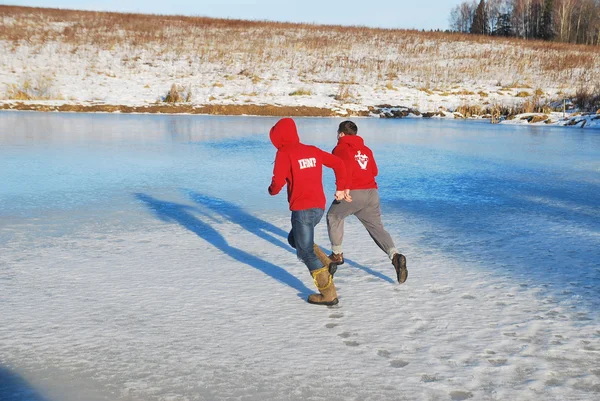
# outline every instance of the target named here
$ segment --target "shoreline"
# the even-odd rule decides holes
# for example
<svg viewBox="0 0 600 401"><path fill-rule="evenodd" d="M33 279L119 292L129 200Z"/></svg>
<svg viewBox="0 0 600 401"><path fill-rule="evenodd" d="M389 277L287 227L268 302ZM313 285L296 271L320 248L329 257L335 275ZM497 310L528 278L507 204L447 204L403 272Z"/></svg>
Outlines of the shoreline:
<svg viewBox="0 0 600 401"><path fill-rule="evenodd" d="M406 107L385 105L375 106L365 106L365 109L336 109L324 107L308 106L289 106L270 104L221 104L217 105L189 104L169 104L165 103L141 105L107 104L55 103L50 104L16 101L9 102L3 101L0 105L0 111L25 111L48 112L148 114L242 116L281 117L362 117L399 119L404 118L442 118L472 120L490 120L490 123L515 124L534 126L553 126L600 129L600 114L592 113L564 112L540 113L524 113L511 116L492 116L488 114L471 116L464 116L458 112L441 111L435 112L424 112Z"/></svg>
<svg viewBox="0 0 600 401"><path fill-rule="evenodd" d="M136 106L112 104L49 104L16 102L0 104L0 110L54 112L110 113L165 114L187 114L218 115L238 115L271 116L312 117L326 117L339 116L340 114L331 109L308 106L249 105L207 105L173 104L160 104ZM366 116L362 113L357 115Z"/></svg>

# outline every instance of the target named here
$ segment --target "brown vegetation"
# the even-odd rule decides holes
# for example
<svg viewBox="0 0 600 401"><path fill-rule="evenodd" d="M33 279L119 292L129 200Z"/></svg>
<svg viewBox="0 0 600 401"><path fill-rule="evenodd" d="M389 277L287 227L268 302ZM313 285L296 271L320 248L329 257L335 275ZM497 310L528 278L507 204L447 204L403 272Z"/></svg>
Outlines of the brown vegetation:
<svg viewBox="0 0 600 401"><path fill-rule="evenodd" d="M245 80L246 85L238 95L263 93L275 71L287 70L299 77L303 83L328 83L332 85L331 97L340 102L355 102L360 95L353 85L358 84L399 92L408 85L420 89L428 96L432 94L487 97L487 92L465 87L465 82L497 82L498 89L514 89L513 96L524 88L537 87L534 97L546 92L549 85L565 87L565 96L575 95L575 88L585 88L592 82L600 82L600 47L452 33L303 24L176 16L81 11L11 6L0 6L0 46L13 53L26 44L32 53L54 46L61 48L67 57L83 54L90 59L104 51L116 58L119 65L114 71L98 71L92 60L85 66L90 74L103 74L111 78L118 74L136 74L142 71L161 72L158 62L174 64L172 76L165 77L165 82L185 82L185 86L176 86L161 100L178 103L192 100L190 95L183 95L183 88L196 97L198 87L188 88L187 77L196 76L196 81L217 91L229 80ZM277 113L280 109L275 106L257 106L247 104L237 106L157 105L140 109L147 110L184 110L234 114L243 109L245 114ZM222 74L211 82L202 82L203 66L218 65ZM224 100L218 92L212 92L204 98L212 103ZM17 87L8 87L7 92L14 88L14 100L28 100ZM314 95L309 89L297 88L299 92L286 92L291 95ZM60 106L92 111L100 106ZM127 107L105 106L107 110L116 107L123 112L130 112ZM322 113L309 108L295 108L308 113ZM492 106L478 106L483 110L490 110ZM340 77L338 81L332 81L332 77ZM514 106L497 106L508 109Z"/></svg>
<svg viewBox="0 0 600 401"><path fill-rule="evenodd" d="M288 107L268 105L256 105L252 104L236 105L207 105L201 106L183 105L159 104L143 106L108 105L104 104L84 105L74 105L70 104L58 105L53 105L22 103L18 102L13 104L6 104L0 105L0 109L7 110L39 111L48 112L52 111L69 112L145 113L186 114L238 115L275 116L288 116L293 117L306 116L323 117L338 116L339 114L329 109L325 108L309 107L305 106L299 107ZM349 111L348 115L359 115L363 116L367 114L366 112L353 113Z"/></svg>
<svg viewBox="0 0 600 401"><path fill-rule="evenodd" d="M53 80L51 77L42 75L37 77L38 78L25 77L21 82L7 85L6 95L8 99L17 100L38 100L61 99L61 95L56 95L52 89L53 84Z"/></svg>
<svg viewBox="0 0 600 401"><path fill-rule="evenodd" d="M171 88L165 97L163 101L166 103L180 103L184 102L189 103L192 99L192 94L191 89L187 88L187 89L180 85L172 84Z"/></svg>
<svg viewBox="0 0 600 401"><path fill-rule="evenodd" d="M236 61L245 67L236 73L256 80L274 63L282 62L314 81L324 80L324 75L335 70L353 72L360 82L381 80L381 86L393 87L389 77L413 76L420 87L440 87L474 79L504 80L509 76L534 78L536 74L550 74L552 79L564 79L582 82L599 76L600 48L548 42L468 35L459 33L425 32L410 30L333 26L193 17L82 11L11 6L0 6L0 40L12 42L14 48L24 43L40 47L52 42L70 45L72 53L88 46L110 51L118 47L130 49L131 57L122 61L133 66L152 62L144 59L142 51L157 52L156 56L183 59L188 59L192 67L201 63L217 62L225 66L232 65Z"/></svg>
<svg viewBox="0 0 600 401"><path fill-rule="evenodd" d="M574 102L580 110L598 110L600 107L600 84L595 84L593 88L585 87L580 87L577 91L575 97Z"/></svg>

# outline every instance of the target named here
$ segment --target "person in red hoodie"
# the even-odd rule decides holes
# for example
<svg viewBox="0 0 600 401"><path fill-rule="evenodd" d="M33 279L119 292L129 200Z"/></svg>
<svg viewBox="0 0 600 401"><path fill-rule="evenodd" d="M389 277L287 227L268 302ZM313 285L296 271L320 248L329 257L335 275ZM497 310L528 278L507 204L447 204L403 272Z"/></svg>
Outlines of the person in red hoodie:
<svg viewBox="0 0 600 401"><path fill-rule="evenodd" d="M338 128L338 142L332 153L342 159L345 163L347 176L346 185L350 190L350 195L353 200L352 203L336 199L329 208L327 215L328 234L332 245L332 253L329 257L335 264L340 265L344 263L342 244L344 229L344 219L351 215L355 215L365 227L373 240L389 257L395 269L398 282L404 284L408 275L405 256L398 252L390 235L384 228L381 218L380 203L377 184L375 178L378 174L378 168L371 149L366 146L362 138L357 135L358 129L355 123L351 121L343 121Z"/></svg>
<svg viewBox="0 0 600 401"><path fill-rule="evenodd" d="M308 302L313 304L334 305L338 303L337 295L332 273L336 267L318 245L314 243L314 228L321 220L325 210L326 202L322 181L322 166L324 165L334 170L336 181L335 199L351 201L349 191L344 191L346 174L344 163L341 159L314 146L306 145L300 142L295 123L291 118L282 118L270 129L270 140L277 149L275 160L272 180L268 189L269 195L277 195L287 183L288 200L291 213L291 221L292 227L287 240L296 250L298 258L308 267L319 293L309 295Z"/></svg>

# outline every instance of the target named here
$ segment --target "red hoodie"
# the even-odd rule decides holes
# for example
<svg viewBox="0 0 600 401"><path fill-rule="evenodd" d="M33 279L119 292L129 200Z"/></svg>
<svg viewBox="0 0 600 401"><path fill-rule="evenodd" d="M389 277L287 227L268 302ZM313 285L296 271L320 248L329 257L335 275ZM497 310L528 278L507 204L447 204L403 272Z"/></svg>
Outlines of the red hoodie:
<svg viewBox="0 0 600 401"><path fill-rule="evenodd" d="M378 174L378 169L371 149L366 146L362 138L357 135L348 135L346 134L338 140L338 144L334 149L332 153L342 159L345 163L347 176L346 179L346 187L351 190L370 189L376 189L377 185L375 178Z"/></svg>
<svg viewBox="0 0 600 401"><path fill-rule="evenodd" d="M322 165L332 168L335 174L337 190L344 190L345 175L345 169L343 161L337 157L316 147L300 143L295 123L291 118L284 118L277 122L270 132L270 140L277 149L272 181L268 189L271 195L277 195L287 182L288 199L290 206L290 210L295 211L313 208L325 209L326 200L323 189L322 180Z"/></svg>

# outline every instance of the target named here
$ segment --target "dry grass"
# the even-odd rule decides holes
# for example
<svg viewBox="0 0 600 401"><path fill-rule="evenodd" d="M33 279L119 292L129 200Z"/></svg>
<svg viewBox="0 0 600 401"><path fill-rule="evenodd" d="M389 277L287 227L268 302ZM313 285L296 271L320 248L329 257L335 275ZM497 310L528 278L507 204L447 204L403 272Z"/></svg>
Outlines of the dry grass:
<svg viewBox="0 0 600 401"><path fill-rule="evenodd" d="M476 94L475 92L467 90L459 90L461 91L452 92L453 95L466 96L471 96Z"/></svg>
<svg viewBox="0 0 600 401"><path fill-rule="evenodd" d="M533 95L524 100L521 104L517 105L514 111L514 114L527 113L549 113L553 111L553 109L549 102L538 95Z"/></svg>
<svg viewBox="0 0 600 401"><path fill-rule="evenodd" d="M180 85L172 84L171 88L166 95L162 100L163 102L168 103L181 103L185 102L187 103L191 102L192 98L192 92L190 88L186 88Z"/></svg>
<svg viewBox="0 0 600 401"><path fill-rule="evenodd" d="M312 95L312 91L310 89L306 89L302 88L289 93L289 96L308 96Z"/></svg>
<svg viewBox="0 0 600 401"><path fill-rule="evenodd" d="M586 87L582 87L578 88L576 94L574 104L581 110L593 111L600 109L600 85L596 84L593 88Z"/></svg>
<svg viewBox="0 0 600 401"><path fill-rule="evenodd" d="M359 98L358 93L356 93L356 91L351 88L350 84L345 83L341 83L339 87L337 93L334 95L334 99L340 101L345 102L353 100Z"/></svg>
<svg viewBox="0 0 600 401"><path fill-rule="evenodd" d="M539 96L534 95L524 100L522 103L514 105L506 105L497 103L482 105L463 104L454 110L467 118L488 115L497 118L500 116L512 117L518 114L529 113L542 113L546 114L555 111L550 104Z"/></svg>
<svg viewBox="0 0 600 401"><path fill-rule="evenodd" d="M466 104L458 106L454 111L459 113L463 116L467 118L475 116L478 116L489 113L488 110L479 105L469 105Z"/></svg>
<svg viewBox="0 0 600 401"><path fill-rule="evenodd" d="M20 82L16 84L8 84L6 90L6 98L14 100L40 100L61 99L62 97L54 92L53 87L53 78L49 76L41 75L35 78L26 77Z"/></svg>
<svg viewBox="0 0 600 401"><path fill-rule="evenodd" d="M40 46L52 42L62 42L76 49L92 45L109 52L119 46L130 48L132 56L128 63L142 63L144 59L136 58L136 50L161 49L171 55L188 56L192 62L235 62L243 68L235 73L250 78L258 76L257 72L272 63L287 62L317 79L326 72L338 69L352 69L361 80L382 77L384 86L396 77L408 74L416 77L424 88L438 83L460 81L484 77L494 80L504 80L512 74L517 82L521 71L537 74L548 73L569 78L579 70L595 70L600 63L600 48L566 44L464 35L455 33L423 32L408 30L331 26L191 17L78 11L10 6L0 6L0 18L5 20L0 26L0 40L11 41L16 47L23 43ZM499 77L489 77L491 64L501 67ZM442 66L441 61L449 61L449 68ZM302 57L290 57L297 53Z"/></svg>
<svg viewBox="0 0 600 401"><path fill-rule="evenodd" d="M195 114L234 115L280 116L312 116L319 117L338 116L338 113L326 108L310 107L306 106L298 107L282 107L270 105L257 105L253 104L235 105L206 105L198 107L182 104L159 104L148 106L140 106L110 105L106 104L100 105L80 105L66 104L57 106L55 105L46 105L23 103L16 103L14 104L6 104L0 105L0 109L9 110L21 110L49 112L52 111L75 112L107 112L111 113L115 112L126 113L163 113L176 114L180 113ZM348 110L345 115L366 115L366 112L355 112Z"/></svg>
<svg viewBox="0 0 600 401"><path fill-rule="evenodd" d="M422 32L409 30L286 23L191 17L79 11L11 6L0 6L0 39L9 45L4 47L14 52L26 44L35 51L54 45L62 46L69 55L107 52L116 55L128 54L119 63L133 73L143 69L159 69L158 62L174 64L172 80L202 74L203 66L217 65L225 73L220 78L259 86L273 77L273 71L287 70L301 78L303 82L331 82L333 77L351 77L344 81L392 90L410 84L426 93L433 92L428 88L447 88L439 95L485 95L465 89L464 82L496 82L505 91L536 87L543 89L561 82L568 96L571 88L585 88L592 82L600 82L600 47L437 32ZM355 98L346 83L339 83L340 92L336 96L342 100ZM294 95L308 95L308 90L299 89ZM13 98L23 95L13 88ZM256 90L250 86L246 91Z"/></svg>

